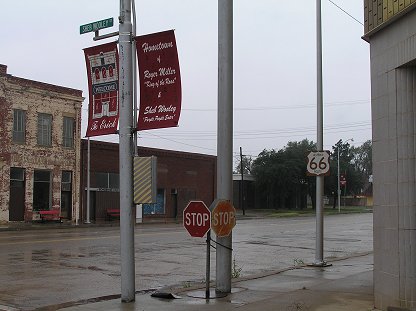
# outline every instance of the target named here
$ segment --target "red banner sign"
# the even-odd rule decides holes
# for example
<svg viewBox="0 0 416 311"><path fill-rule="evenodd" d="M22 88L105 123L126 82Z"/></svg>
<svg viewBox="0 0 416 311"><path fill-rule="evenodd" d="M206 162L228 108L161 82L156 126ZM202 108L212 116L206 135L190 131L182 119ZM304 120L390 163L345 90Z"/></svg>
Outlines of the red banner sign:
<svg viewBox="0 0 416 311"><path fill-rule="evenodd" d="M88 126L86 136L90 137L95 136L111 134L115 134L118 126L119 110L119 71L117 45L115 42L84 49L88 77L89 95L89 115Z"/></svg>
<svg viewBox="0 0 416 311"><path fill-rule="evenodd" d="M175 36L173 30L153 34L136 37L136 42L139 68L140 88L140 105L137 129L144 130L171 127L176 127L179 121L181 106L181 88L180 71Z"/></svg>

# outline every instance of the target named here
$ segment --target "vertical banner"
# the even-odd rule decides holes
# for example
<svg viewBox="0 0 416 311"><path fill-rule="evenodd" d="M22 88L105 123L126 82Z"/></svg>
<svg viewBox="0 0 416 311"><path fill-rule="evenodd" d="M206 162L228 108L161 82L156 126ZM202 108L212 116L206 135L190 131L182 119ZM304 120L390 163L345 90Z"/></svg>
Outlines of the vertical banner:
<svg viewBox="0 0 416 311"><path fill-rule="evenodd" d="M137 128L139 130L143 130L172 127L176 127L179 121L181 106L181 86L179 62L174 30L135 37L138 57L140 88L140 105Z"/></svg>
<svg viewBox="0 0 416 311"><path fill-rule="evenodd" d="M86 135L87 137L111 134L115 134L118 126L119 110L119 72L118 59L117 44L115 42L84 49L85 58L88 78L89 96L89 113L88 126Z"/></svg>

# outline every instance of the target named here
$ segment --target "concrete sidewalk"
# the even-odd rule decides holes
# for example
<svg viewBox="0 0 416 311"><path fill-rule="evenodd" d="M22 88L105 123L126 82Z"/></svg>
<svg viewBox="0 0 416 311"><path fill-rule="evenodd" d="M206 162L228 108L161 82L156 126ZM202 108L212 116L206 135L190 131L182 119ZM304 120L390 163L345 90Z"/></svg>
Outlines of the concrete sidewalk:
<svg viewBox="0 0 416 311"><path fill-rule="evenodd" d="M373 257L371 253L361 254L330 262L333 266L321 268L303 266L291 268L284 270L237 280L233 280L232 293L226 297L220 298L205 299L205 288L171 289L167 291L179 295L180 299L164 299L151 297L151 293L136 293L136 301L132 303L122 303L119 297L105 297L55 306L50 309L63 309L67 311L90 310L125 310L158 311L217 310L226 311L231 310L252 311L309 311L313 310L328 311L342 311L346 310L357 311L366 311L373 310Z"/></svg>

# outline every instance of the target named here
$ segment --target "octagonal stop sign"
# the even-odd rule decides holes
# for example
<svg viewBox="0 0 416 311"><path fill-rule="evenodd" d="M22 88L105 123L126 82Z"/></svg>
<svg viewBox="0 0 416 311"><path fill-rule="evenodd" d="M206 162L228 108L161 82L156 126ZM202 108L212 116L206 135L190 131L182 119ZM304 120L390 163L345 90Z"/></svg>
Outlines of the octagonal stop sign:
<svg viewBox="0 0 416 311"><path fill-rule="evenodd" d="M202 237L210 230L211 224L211 213L203 201L190 201L183 211L183 224L185 228L190 234L193 237Z"/></svg>
<svg viewBox="0 0 416 311"><path fill-rule="evenodd" d="M229 235L234 227L236 223L236 211L230 201L226 200L215 200L211 206L212 211L211 214L211 223L212 223L211 227L217 236L218 237L224 237Z"/></svg>

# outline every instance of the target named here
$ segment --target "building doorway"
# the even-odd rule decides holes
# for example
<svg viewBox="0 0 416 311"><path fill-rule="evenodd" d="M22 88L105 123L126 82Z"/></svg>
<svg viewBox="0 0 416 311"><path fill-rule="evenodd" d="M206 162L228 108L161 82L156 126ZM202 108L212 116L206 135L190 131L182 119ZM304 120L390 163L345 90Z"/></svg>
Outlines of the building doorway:
<svg viewBox="0 0 416 311"><path fill-rule="evenodd" d="M50 210L51 204L51 171L43 170L34 170L34 178L33 201L33 208L35 211L42 210Z"/></svg>
<svg viewBox="0 0 416 311"><path fill-rule="evenodd" d="M25 169L21 168L14 168L12 167L10 171L10 189L9 212L9 221L24 221L25 207Z"/></svg>
<svg viewBox="0 0 416 311"><path fill-rule="evenodd" d="M61 186L61 217L65 218L66 219L71 219L72 213L72 172L70 171L62 171Z"/></svg>

